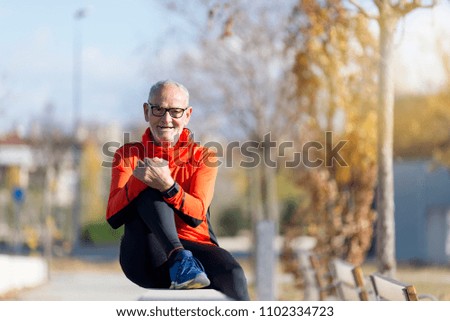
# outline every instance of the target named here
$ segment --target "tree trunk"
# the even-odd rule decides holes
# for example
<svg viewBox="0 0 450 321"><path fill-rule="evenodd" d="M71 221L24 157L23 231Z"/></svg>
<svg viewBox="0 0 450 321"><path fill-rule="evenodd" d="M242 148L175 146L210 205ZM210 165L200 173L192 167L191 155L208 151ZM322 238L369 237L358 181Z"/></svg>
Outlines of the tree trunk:
<svg viewBox="0 0 450 321"><path fill-rule="evenodd" d="M378 173L377 206L378 217L377 224L377 242L376 247L378 263L378 270L382 273L389 275L394 276L396 272L395 241L394 198L393 167L393 111L394 103L393 58L394 46L393 42L395 29L398 21L398 17L386 1L385 3L384 12L380 12L379 27L380 25L380 50L379 73L379 92L378 115Z"/></svg>
<svg viewBox="0 0 450 321"><path fill-rule="evenodd" d="M268 164L263 164L264 183L265 191L264 189L265 201L265 219L268 219L274 221L276 225L278 231L279 212L278 199L277 186L277 182L276 178L277 174L277 170L276 167L269 166ZM272 148L265 148L263 152L265 153L265 157L267 157L272 161L277 162L277 156L272 150Z"/></svg>
<svg viewBox="0 0 450 321"><path fill-rule="evenodd" d="M249 207L251 218L252 226L255 226L256 222L261 221L264 217L263 203L261 189L262 182L261 179L261 169L258 167L249 169L248 173L249 181L249 192L248 190L249 198Z"/></svg>

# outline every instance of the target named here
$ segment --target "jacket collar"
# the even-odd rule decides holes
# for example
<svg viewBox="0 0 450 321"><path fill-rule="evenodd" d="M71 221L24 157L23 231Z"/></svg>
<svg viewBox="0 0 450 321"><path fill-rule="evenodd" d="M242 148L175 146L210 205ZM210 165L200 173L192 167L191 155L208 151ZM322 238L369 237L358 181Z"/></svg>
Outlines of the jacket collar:
<svg viewBox="0 0 450 321"><path fill-rule="evenodd" d="M162 158L168 160L170 164L174 161L180 161L184 163L188 162L190 157L193 140L191 131L187 128L184 128L177 142L174 146L170 147L163 147L156 144L149 128L148 127L142 136L142 142L145 148L145 157L157 157Z"/></svg>

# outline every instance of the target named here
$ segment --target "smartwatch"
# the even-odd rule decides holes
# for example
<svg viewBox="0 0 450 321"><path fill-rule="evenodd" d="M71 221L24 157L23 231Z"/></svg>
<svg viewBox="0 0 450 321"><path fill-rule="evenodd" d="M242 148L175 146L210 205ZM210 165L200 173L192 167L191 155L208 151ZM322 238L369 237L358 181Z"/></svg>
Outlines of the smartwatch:
<svg viewBox="0 0 450 321"><path fill-rule="evenodd" d="M164 198L171 198L175 196L180 190L180 187L176 181L169 189L161 193Z"/></svg>

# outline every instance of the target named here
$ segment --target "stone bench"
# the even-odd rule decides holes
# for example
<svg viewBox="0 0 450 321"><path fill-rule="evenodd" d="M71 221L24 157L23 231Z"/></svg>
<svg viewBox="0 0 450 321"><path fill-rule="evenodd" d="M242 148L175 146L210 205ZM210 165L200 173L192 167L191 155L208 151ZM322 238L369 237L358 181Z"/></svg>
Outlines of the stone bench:
<svg viewBox="0 0 450 321"><path fill-rule="evenodd" d="M181 290L159 289L148 289L137 301L231 301L232 299L224 294L216 290L212 289L193 289Z"/></svg>

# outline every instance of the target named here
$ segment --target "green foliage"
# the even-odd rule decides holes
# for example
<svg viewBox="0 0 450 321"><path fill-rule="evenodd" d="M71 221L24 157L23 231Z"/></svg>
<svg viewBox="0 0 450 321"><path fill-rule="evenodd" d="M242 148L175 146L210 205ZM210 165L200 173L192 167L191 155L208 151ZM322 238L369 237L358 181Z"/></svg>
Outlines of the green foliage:
<svg viewBox="0 0 450 321"><path fill-rule="evenodd" d="M123 227L119 228L120 229L115 230L110 227L106 221L100 221L96 222L92 222L85 225L82 229L82 241L96 245L116 244L120 242L120 239L123 233Z"/></svg>
<svg viewBox="0 0 450 321"><path fill-rule="evenodd" d="M290 198L286 200L285 200L282 207L281 211L280 226L280 230L281 234L284 234L285 232L289 227L293 219L293 218L297 211L300 201L299 199L295 198Z"/></svg>
<svg viewBox="0 0 450 321"><path fill-rule="evenodd" d="M218 224L217 228L216 228L218 236L236 236L239 232L241 230L245 229L249 227L249 223L247 219L245 219L243 213L242 209L236 206L232 206L223 210L219 215Z"/></svg>

